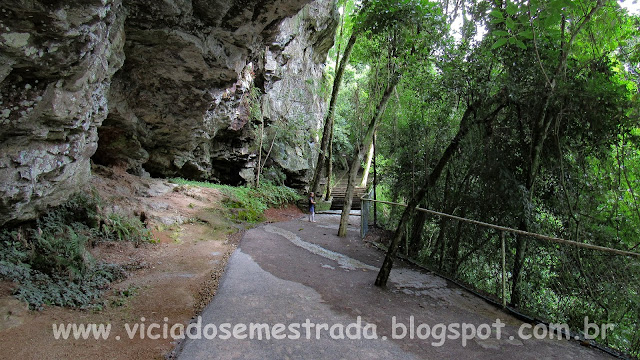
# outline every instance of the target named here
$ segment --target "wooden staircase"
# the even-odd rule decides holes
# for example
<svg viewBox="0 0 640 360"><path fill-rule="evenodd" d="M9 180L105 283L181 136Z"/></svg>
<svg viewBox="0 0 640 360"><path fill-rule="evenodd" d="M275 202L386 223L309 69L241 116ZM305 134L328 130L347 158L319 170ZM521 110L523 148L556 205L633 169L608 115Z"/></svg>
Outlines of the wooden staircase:
<svg viewBox="0 0 640 360"><path fill-rule="evenodd" d="M331 206L331 210L342 210L345 202L345 198L347 187L347 177L343 176L342 178L332 189L331 195L333 200ZM361 202L360 198L366 193L366 187L355 186L351 209L354 210L361 210ZM360 184L362 180L362 174L359 174L357 179L356 184Z"/></svg>

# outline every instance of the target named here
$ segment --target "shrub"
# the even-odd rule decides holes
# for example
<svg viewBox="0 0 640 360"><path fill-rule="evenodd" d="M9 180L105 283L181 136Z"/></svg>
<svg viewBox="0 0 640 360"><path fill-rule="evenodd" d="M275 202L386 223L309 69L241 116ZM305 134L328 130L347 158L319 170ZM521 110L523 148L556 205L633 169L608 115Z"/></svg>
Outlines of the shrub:
<svg viewBox="0 0 640 360"><path fill-rule="evenodd" d="M5 230L0 235L0 278L15 282L19 284L14 293L17 298L28 303L31 309L42 309L43 305L53 305L86 308L108 288L110 282L123 278L125 274L124 270L117 265L101 263L95 264L84 247L86 240L79 234L66 239L62 237L56 238L42 230L32 230L38 234L32 242L26 243L19 240L19 232L10 232Z"/></svg>
<svg viewBox="0 0 640 360"><path fill-rule="evenodd" d="M82 277L92 265L94 261L92 257L86 249L86 246L89 240L88 236L69 225L64 224L60 225L56 225L53 229L45 227L44 230L40 227L30 231L33 233L30 245L30 252L29 263L33 269L48 274L66 274L71 278Z"/></svg>
<svg viewBox="0 0 640 360"><path fill-rule="evenodd" d="M45 305L87 308L109 287L110 282L123 278L126 274L121 267L113 264L97 263L87 250L87 246L97 240L133 241L137 244L151 240L150 233L139 219L114 213L107 216L102 215L100 211L102 201L95 192L77 194L64 204L49 211L27 227L0 231L0 278L16 282L18 286L14 292L15 296L27 302L32 309L40 309Z"/></svg>
<svg viewBox="0 0 640 360"><path fill-rule="evenodd" d="M108 240L117 241L132 241L137 245L143 242L151 242L152 238L151 233L138 218L125 216L117 213L111 213L104 222L101 231Z"/></svg>
<svg viewBox="0 0 640 360"><path fill-rule="evenodd" d="M125 271L118 265L102 263L88 271L81 277L70 279L59 274L49 275L36 271L32 271L28 277L21 280L20 285L15 292L16 297L21 300L27 302L32 309L42 309L44 304L68 307L87 308L91 307L94 301L100 298L104 291L108 289L111 282L125 278Z"/></svg>
<svg viewBox="0 0 640 360"><path fill-rule="evenodd" d="M230 212L232 218L237 221L254 222L262 221L264 211L270 207L279 207L289 203L295 202L301 198L295 190L285 186L279 185L275 185L270 182L261 183L260 187L257 189L245 186L234 187L232 186L193 181L177 178L173 178L171 182L182 185L197 186L217 189L222 192L225 197L223 204L229 209L234 209Z"/></svg>

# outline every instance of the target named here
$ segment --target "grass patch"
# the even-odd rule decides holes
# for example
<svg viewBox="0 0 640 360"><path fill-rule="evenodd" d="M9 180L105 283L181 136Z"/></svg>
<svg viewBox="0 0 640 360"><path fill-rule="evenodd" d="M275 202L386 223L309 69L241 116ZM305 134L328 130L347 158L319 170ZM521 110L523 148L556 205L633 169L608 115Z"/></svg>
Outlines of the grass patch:
<svg viewBox="0 0 640 360"><path fill-rule="evenodd" d="M82 193L74 196L64 204L50 210L31 224L10 230L6 229L0 232L0 278L15 282L18 286L13 293L16 297L28 303L31 309L41 309L46 305L80 308L90 308L108 287L111 282L124 278L126 274L123 268L119 265L97 262L86 249L99 241L132 241L137 245L142 242L152 241L150 233L139 219L118 214L104 215L101 211L102 201L96 193Z"/></svg>
<svg viewBox="0 0 640 360"><path fill-rule="evenodd" d="M230 217L235 221L252 223L259 222L264 220L264 211L271 207L279 207L298 200L302 197L295 190L285 186L279 186L268 182L262 183L258 189L250 187L244 186L235 187L226 185L214 184L206 182L192 181L179 178L170 179L171 182L181 185L197 186L216 189L222 192L225 197L223 201L224 206L229 210Z"/></svg>
<svg viewBox="0 0 640 360"><path fill-rule="evenodd" d="M109 303L111 307L122 307L127 303L128 299L137 295L139 291L139 287L133 285L129 285L126 289L123 289L115 291L114 296Z"/></svg>

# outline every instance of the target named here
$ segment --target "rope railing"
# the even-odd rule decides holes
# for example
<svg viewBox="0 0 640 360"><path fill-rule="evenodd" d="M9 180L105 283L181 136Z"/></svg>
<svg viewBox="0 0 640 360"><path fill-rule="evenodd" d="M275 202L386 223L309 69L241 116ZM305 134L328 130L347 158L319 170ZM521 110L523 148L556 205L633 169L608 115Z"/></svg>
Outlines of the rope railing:
<svg viewBox="0 0 640 360"><path fill-rule="evenodd" d="M418 250L414 249L410 258L483 296L487 296L506 308L511 299L509 310L548 323L569 323L573 332L582 333L582 318L589 317L589 321L616 324L616 330L605 339L596 339L598 346L612 347L634 358L640 357L640 253L534 233L418 207L415 210L443 219L439 221L430 221L420 234ZM518 237L528 242L526 256L518 283L521 294L520 303L514 306L515 288L507 285L513 285L515 276L511 266L515 266L515 241ZM363 240L370 228L369 219L373 203L406 208L406 204L372 199L366 195L362 197L361 236ZM394 210L378 206L378 219L383 219L389 229L396 228L399 214ZM417 239L411 239L408 224L404 245L405 257L409 254L409 244ZM454 242L459 248L451 248Z"/></svg>
<svg viewBox="0 0 640 360"><path fill-rule="evenodd" d="M640 258L640 253L638 253L605 247L586 243L582 243L570 240L538 234L512 228L488 223L470 219L418 207L415 210L430 214L477 225L501 231L535 238L569 245L583 248L602 251L625 256L632 256ZM405 204L379 200L369 199L364 196L361 199L362 201L373 202L397 206L407 207L409 205Z"/></svg>

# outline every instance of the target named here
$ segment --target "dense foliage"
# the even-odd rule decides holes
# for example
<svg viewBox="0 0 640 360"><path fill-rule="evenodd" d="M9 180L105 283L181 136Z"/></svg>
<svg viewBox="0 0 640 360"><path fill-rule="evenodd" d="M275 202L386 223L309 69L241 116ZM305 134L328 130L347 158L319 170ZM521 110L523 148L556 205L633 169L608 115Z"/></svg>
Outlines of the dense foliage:
<svg viewBox="0 0 640 360"><path fill-rule="evenodd" d="M640 251L640 92L640 18L628 15L615 1L594 0L466 1L372 1L363 1L361 8L345 1L346 24L374 29L356 42L336 105L335 147L350 157L377 102L390 69L402 69L402 76L377 131L378 199L418 204L438 211L536 233L628 251ZM544 242L527 237L507 235L508 301L514 307L546 321L567 323L579 330L585 316L598 323L615 323L618 329L609 337L598 341L636 356L640 355L640 266L638 259ZM379 205L378 223L402 236L401 250L432 268L456 278L487 294L500 295L500 235L492 230L414 212L405 224L404 209ZM459 34L438 39L437 18L443 15ZM421 21L430 23L432 27L420 27ZM345 34L337 42L345 44Z"/></svg>
<svg viewBox="0 0 640 360"><path fill-rule="evenodd" d="M104 215L100 210L101 199L95 194L88 194L79 193L64 204L51 210L36 220L34 224L0 232L0 278L18 283L15 291L16 297L28 303L31 309L40 309L45 305L86 308L93 306L112 281L125 277L125 270L119 265L97 262L86 248L97 241L131 241L137 244L152 241L151 235L139 219L115 213Z"/></svg>

